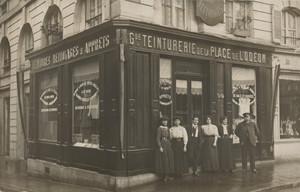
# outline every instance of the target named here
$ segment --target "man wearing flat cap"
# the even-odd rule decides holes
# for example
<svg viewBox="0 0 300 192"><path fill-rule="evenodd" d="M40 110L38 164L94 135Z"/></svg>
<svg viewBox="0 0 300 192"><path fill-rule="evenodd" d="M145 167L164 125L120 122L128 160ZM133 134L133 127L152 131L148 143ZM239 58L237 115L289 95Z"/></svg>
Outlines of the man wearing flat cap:
<svg viewBox="0 0 300 192"><path fill-rule="evenodd" d="M235 133L239 138L241 147L242 159L242 169L244 173L247 169L247 156L249 152L250 162L250 168L253 173L257 173L257 171L255 165L255 161L254 156L257 138L258 137L260 133L258 128L254 121L251 121L251 116L253 116L249 113L244 113L243 115L244 121L238 124L236 128Z"/></svg>

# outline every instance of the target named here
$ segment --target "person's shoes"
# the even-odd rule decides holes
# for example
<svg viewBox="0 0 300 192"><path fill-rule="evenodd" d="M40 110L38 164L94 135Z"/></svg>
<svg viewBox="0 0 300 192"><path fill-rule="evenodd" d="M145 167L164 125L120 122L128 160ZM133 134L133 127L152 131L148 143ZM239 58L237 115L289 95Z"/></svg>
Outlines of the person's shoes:
<svg viewBox="0 0 300 192"><path fill-rule="evenodd" d="M168 178L166 176L163 181L166 182L167 182Z"/></svg>
<svg viewBox="0 0 300 192"><path fill-rule="evenodd" d="M228 172L230 173L234 173L233 170L229 170Z"/></svg>
<svg viewBox="0 0 300 192"><path fill-rule="evenodd" d="M195 172L193 172L193 176L198 177L200 176L199 173Z"/></svg>
<svg viewBox="0 0 300 192"><path fill-rule="evenodd" d="M254 173L258 173L259 172L255 169L250 170Z"/></svg>
<svg viewBox="0 0 300 192"><path fill-rule="evenodd" d="M242 169L242 171L244 174L247 170L246 169Z"/></svg>
<svg viewBox="0 0 300 192"><path fill-rule="evenodd" d="M167 177L167 179L172 180L175 178L173 177Z"/></svg>

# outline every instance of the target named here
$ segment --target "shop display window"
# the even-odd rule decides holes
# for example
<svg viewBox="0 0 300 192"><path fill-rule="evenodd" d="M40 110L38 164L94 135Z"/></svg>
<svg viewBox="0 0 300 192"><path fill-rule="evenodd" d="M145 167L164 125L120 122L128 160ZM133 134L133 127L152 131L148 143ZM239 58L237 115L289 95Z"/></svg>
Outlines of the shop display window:
<svg viewBox="0 0 300 192"><path fill-rule="evenodd" d="M40 74L39 76L38 91L39 96L38 113L39 118L38 119L39 140L52 142L56 142L57 140L58 118L58 98L60 97L58 89L58 75L57 70L51 70L53 71L48 71Z"/></svg>
<svg viewBox="0 0 300 192"><path fill-rule="evenodd" d="M160 85L159 83L160 89L158 90L160 90L159 94L160 94L159 98L160 106L160 116L168 116L170 119L171 117L171 105L173 101L172 96L172 77L171 75L172 71L172 67L171 60L169 59L162 59L161 57L160 62Z"/></svg>
<svg viewBox="0 0 300 192"><path fill-rule="evenodd" d="M76 146L80 147L99 148L99 90L99 64L90 62L92 63L87 63L76 66L73 68L72 79L72 89L73 93L72 100L72 138L72 143Z"/></svg>
<svg viewBox="0 0 300 192"><path fill-rule="evenodd" d="M233 67L232 70L232 103L233 127L234 131L235 129L238 124L239 123L243 121L243 113L250 113L252 116L252 121L256 121L255 116L256 118L256 79L255 70L253 69L243 68L237 67ZM235 138L234 143L238 142L237 138Z"/></svg>
<svg viewBox="0 0 300 192"><path fill-rule="evenodd" d="M300 132L300 81L291 80L287 80L281 79L280 82L280 133L280 137L281 139L288 138L300 138L299 134Z"/></svg>

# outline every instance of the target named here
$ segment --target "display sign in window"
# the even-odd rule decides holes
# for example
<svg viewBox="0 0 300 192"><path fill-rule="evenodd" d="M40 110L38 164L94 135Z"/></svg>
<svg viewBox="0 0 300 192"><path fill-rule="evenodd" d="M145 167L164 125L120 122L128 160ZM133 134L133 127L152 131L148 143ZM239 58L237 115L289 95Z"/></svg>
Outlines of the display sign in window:
<svg viewBox="0 0 300 192"><path fill-rule="evenodd" d="M99 68L98 64L94 63L87 63L87 64L75 66L73 70L72 83L73 96L72 109L73 130L72 141L74 146L83 147L95 148L99 148L99 94L100 90L99 85Z"/></svg>
<svg viewBox="0 0 300 192"><path fill-rule="evenodd" d="M56 142L57 140L58 118L58 100L59 96L58 87L58 74L56 70L52 71L48 71L39 75L39 95L38 100L39 98L38 112L39 116L38 120L39 124L39 140L49 141L52 142Z"/></svg>
<svg viewBox="0 0 300 192"><path fill-rule="evenodd" d="M243 113L250 113L251 115L251 120L255 122L256 122L256 77L255 70L253 69L243 68L237 67L233 67L232 70L232 105L233 129L235 130L236 126L241 122L243 121ZM233 140L234 143L238 143L239 141L238 137L235 134Z"/></svg>

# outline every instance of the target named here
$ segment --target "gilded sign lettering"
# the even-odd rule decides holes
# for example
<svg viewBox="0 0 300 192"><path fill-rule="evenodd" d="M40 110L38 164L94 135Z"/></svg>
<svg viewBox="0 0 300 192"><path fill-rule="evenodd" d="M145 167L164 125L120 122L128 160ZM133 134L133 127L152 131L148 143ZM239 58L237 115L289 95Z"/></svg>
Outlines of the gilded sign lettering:
<svg viewBox="0 0 300 192"><path fill-rule="evenodd" d="M168 38L159 36L149 35L139 33L129 32L129 41L130 45L135 46L141 48L153 49L162 51L178 53L187 55L191 55L208 57L222 59L231 60L254 63L265 64L267 63L267 54L263 53L253 50L247 50L235 49L226 47L216 46L194 42Z"/></svg>

